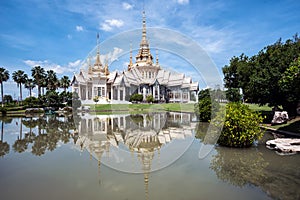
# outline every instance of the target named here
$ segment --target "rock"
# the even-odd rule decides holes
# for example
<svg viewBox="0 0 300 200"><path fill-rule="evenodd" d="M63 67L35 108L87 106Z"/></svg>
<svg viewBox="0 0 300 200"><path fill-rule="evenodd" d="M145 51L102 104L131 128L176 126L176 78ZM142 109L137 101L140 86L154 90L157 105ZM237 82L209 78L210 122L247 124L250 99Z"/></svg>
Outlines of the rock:
<svg viewBox="0 0 300 200"><path fill-rule="evenodd" d="M275 111L271 124L273 125L276 124L282 124L287 122L289 118L288 115L287 111Z"/></svg>
<svg viewBox="0 0 300 200"><path fill-rule="evenodd" d="M288 138L275 138L277 139L267 141L266 144L269 149L273 149L278 150L285 153L295 153L300 152L300 139Z"/></svg>

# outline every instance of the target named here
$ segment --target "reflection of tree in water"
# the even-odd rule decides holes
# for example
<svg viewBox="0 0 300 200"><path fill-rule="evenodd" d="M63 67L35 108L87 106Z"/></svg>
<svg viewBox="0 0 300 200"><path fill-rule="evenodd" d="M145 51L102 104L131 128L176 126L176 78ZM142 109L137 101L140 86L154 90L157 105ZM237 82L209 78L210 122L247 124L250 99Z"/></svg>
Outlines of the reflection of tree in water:
<svg viewBox="0 0 300 200"><path fill-rule="evenodd" d="M300 182L300 174L299 155L280 157L273 152L268 150L263 147L259 148L239 149L220 147L216 147L217 154L213 156L210 166L211 169L214 170L218 178L234 185L242 187L248 184L254 185L260 188L273 198L278 199L290 199L288 200L300 199L300 192L299 188Z"/></svg>
<svg viewBox="0 0 300 200"><path fill-rule="evenodd" d="M218 178L224 181L229 182L234 185L242 187L250 183L256 185L259 183L264 182L266 178L264 173L264 169L269 165L264 159L261 152L257 151L255 148L247 149L236 149L221 147L216 147L217 154L213 156L210 166L211 169L214 170Z"/></svg>
<svg viewBox="0 0 300 200"><path fill-rule="evenodd" d="M24 139L23 136L23 130L22 117L21 120L20 126L19 135L17 139L13 145L13 147L14 151L19 153L23 152L28 148L28 144L25 137Z"/></svg>
<svg viewBox="0 0 300 200"><path fill-rule="evenodd" d="M75 132L71 134L70 131L74 129L74 124L72 116L61 118L54 115L52 116L33 118L33 117L21 119L21 123L16 125L20 126L20 132L18 137L16 141L14 142L13 147L15 152L22 153L31 146L31 151L33 155L42 156L47 150L51 151L55 150L59 141L66 143L70 142L70 139L73 138L75 144L78 138L78 134L79 133ZM3 149L3 156L9 152L9 146L7 143L2 145L1 150ZM23 138L23 131L22 127L23 125L29 128L29 132L25 133ZM37 134L33 133L34 128L38 129ZM2 124L2 134L3 132L3 122ZM1 139L0 146L2 142L3 143ZM3 139L3 133L2 136Z"/></svg>
<svg viewBox="0 0 300 200"><path fill-rule="evenodd" d="M10 147L8 143L3 141L4 128L4 124L5 122L2 118L1 120L1 134L0 149L0 157L4 157L5 155L9 153Z"/></svg>

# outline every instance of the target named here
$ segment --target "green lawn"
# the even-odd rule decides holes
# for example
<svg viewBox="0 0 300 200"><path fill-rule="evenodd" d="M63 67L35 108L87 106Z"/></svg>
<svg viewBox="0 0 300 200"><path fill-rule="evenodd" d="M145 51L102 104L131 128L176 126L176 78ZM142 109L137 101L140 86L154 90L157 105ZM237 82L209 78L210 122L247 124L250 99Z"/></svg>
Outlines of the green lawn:
<svg viewBox="0 0 300 200"><path fill-rule="evenodd" d="M170 103L168 104L107 104L89 105L92 111L96 112L98 114L105 113L103 114L116 113L122 113L126 112L133 113L139 112L160 111L176 111L181 112L179 111L186 112L194 112L194 104L192 103L185 104L175 103Z"/></svg>

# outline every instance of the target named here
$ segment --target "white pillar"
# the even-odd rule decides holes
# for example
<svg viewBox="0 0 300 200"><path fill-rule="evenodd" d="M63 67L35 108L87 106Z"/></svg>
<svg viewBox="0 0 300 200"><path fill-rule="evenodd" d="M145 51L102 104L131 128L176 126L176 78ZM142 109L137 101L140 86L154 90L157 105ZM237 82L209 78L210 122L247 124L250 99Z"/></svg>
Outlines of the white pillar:
<svg viewBox="0 0 300 200"><path fill-rule="evenodd" d="M183 100L183 97L182 90L180 90L181 102L182 104Z"/></svg>
<svg viewBox="0 0 300 200"><path fill-rule="evenodd" d="M173 91L173 103L175 103L175 91Z"/></svg>
<svg viewBox="0 0 300 200"><path fill-rule="evenodd" d="M155 86L153 84L153 97L155 100Z"/></svg>
<svg viewBox="0 0 300 200"><path fill-rule="evenodd" d="M160 99L160 86L158 84L158 102Z"/></svg>
<svg viewBox="0 0 300 200"><path fill-rule="evenodd" d="M143 99L145 102L146 98L146 89L147 88L143 87Z"/></svg>
<svg viewBox="0 0 300 200"><path fill-rule="evenodd" d="M84 99L88 100L88 85L86 85L86 89L85 94L86 92L86 98Z"/></svg>
<svg viewBox="0 0 300 200"><path fill-rule="evenodd" d="M117 89L118 91L118 96L117 100L120 100L120 90L119 85Z"/></svg>
<svg viewBox="0 0 300 200"><path fill-rule="evenodd" d="M127 88L123 87L123 101L125 101L126 89Z"/></svg>
<svg viewBox="0 0 300 200"><path fill-rule="evenodd" d="M190 100L190 91L188 91L188 103Z"/></svg>

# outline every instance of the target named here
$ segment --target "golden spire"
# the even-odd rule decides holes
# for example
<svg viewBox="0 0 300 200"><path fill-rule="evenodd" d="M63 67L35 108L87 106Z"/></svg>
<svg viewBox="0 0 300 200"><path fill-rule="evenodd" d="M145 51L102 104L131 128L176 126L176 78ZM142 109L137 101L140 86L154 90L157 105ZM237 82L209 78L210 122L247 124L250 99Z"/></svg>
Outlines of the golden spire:
<svg viewBox="0 0 300 200"><path fill-rule="evenodd" d="M147 43L146 34L146 20L145 11L143 11L143 19L142 24L143 22L142 36L142 42L143 42Z"/></svg>
<svg viewBox="0 0 300 200"><path fill-rule="evenodd" d="M156 65L159 65L159 59L158 54L158 50L156 48Z"/></svg>
<svg viewBox="0 0 300 200"><path fill-rule="evenodd" d="M149 56L151 59L151 64L152 62L152 57L149 46L149 43L147 39L146 32L146 22L145 11L143 11L143 18L142 22L143 26L142 31L142 39L140 44L140 48L138 54L136 56L136 63L145 62L149 63Z"/></svg>
<svg viewBox="0 0 300 200"><path fill-rule="evenodd" d="M110 74L108 67L108 60L106 55L105 61L105 65L104 72L106 76Z"/></svg>
<svg viewBox="0 0 300 200"><path fill-rule="evenodd" d="M87 59L88 69L88 73L91 74L92 72L92 68L90 60L91 61L90 55Z"/></svg>
<svg viewBox="0 0 300 200"><path fill-rule="evenodd" d="M99 33L97 33L97 51L96 60L94 66L96 66L100 68L101 66L102 68L102 64L100 58L100 52L99 37Z"/></svg>
<svg viewBox="0 0 300 200"><path fill-rule="evenodd" d="M132 58L132 43L130 43L130 60L128 66L128 71L130 71L133 65Z"/></svg>

